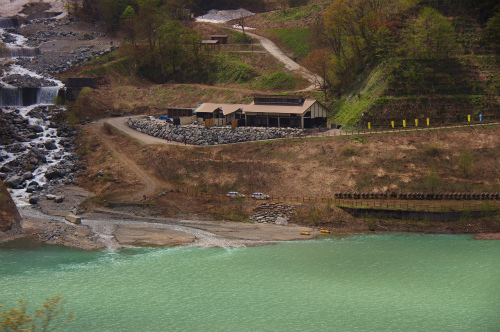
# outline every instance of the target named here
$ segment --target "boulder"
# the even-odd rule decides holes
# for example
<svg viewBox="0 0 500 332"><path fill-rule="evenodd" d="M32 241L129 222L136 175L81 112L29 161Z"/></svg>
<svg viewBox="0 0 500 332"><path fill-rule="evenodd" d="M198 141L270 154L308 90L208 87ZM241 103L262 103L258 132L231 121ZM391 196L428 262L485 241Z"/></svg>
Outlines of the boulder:
<svg viewBox="0 0 500 332"><path fill-rule="evenodd" d="M29 198L29 203L33 205L38 204L39 198L38 196L34 196Z"/></svg>
<svg viewBox="0 0 500 332"><path fill-rule="evenodd" d="M277 218L275 223L278 225L282 225L284 226L288 225L288 219L283 217L279 217Z"/></svg>
<svg viewBox="0 0 500 332"><path fill-rule="evenodd" d="M56 145L54 140L49 140L44 143L45 148L48 150L53 150L57 149L57 145Z"/></svg>
<svg viewBox="0 0 500 332"><path fill-rule="evenodd" d="M49 180L60 177L63 175L61 171L55 168L49 168L46 172L44 176L45 176L45 178L49 179Z"/></svg>
<svg viewBox="0 0 500 332"><path fill-rule="evenodd" d="M20 176L15 175L7 178L4 182L5 185L8 186L15 188L22 184L24 181L24 179Z"/></svg>
<svg viewBox="0 0 500 332"><path fill-rule="evenodd" d="M73 214L68 214L65 218L65 220L71 223L76 224L81 224L81 218Z"/></svg>
<svg viewBox="0 0 500 332"><path fill-rule="evenodd" d="M28 180L33 178L33 176L32 172L28 171L29 172L25 172L22 176L23 181L24 180Z"/></svg>

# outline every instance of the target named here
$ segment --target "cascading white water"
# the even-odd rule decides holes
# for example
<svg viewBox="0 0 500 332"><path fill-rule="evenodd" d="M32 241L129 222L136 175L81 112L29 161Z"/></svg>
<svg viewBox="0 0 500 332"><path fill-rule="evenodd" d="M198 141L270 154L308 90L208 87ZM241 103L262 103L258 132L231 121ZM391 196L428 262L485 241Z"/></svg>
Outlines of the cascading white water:
<svg viewBox="0 0 500 332"><path fill-rule="evenodd" d="M14 21L10 18L6 18L0 17L0 29L14 28Z"/></svg>
<svg viewBox="0 0 500 332"><path fill-rule="evenodd" d="M9 55L11 58L18 57L33 57L40 54L40 52L39 48L35 47L8 47L8 51Z"/></svg>
<svg viewBox="0 0 500 332"><path fill-rule="evenodd" d="M2 87L1 90L0 106L22 106L22 94L21 89L14 87Z"/></svg>
<svg viewBox="0 0 500 332"><path fill-rule="evenodd" d="M59 86L55 86L53 87L42 87L38 89L37 94L37 99L36 103L39 104L54 104L54 100L57 96L58 92L60 88Z"/></svg>

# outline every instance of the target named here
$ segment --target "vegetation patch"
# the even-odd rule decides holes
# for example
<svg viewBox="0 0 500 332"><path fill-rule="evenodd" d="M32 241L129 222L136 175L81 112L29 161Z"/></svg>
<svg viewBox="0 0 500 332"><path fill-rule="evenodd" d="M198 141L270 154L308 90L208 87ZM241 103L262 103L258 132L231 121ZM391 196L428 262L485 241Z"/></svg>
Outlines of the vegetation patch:
<svg viewBox="0 0 500 332"><path fill-rule="evenodd" d="M296 88L298 84L296 77L290 74L286 73L282 71L279 71L272 74L266 78L262 78L258 86L263 89L280 90L291 90Z"/></svg>
<svg viewBox="0 0 500 332"><path fill-rule="evenodd" d="M305 58L311 51L311 47L309 43L309 28L293 28L289 29L279 28L273 29L264 29L263 32L264 34L269 36L279 44L277 45L284 46L285 50L290 50L293 55L292 57L299 61Z"/></svg>

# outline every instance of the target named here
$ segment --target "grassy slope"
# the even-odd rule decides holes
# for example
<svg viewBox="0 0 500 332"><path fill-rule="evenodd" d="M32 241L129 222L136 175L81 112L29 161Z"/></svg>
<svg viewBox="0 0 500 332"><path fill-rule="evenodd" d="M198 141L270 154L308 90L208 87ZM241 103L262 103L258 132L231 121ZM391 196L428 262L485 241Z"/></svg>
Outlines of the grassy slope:
<svg viewBox="0 0 500 332"><path fill-rule="evenodd" d="M263 13L252 16L245 20L245 24L250 27L255 28L258 33L269 38L279 45L290 57L295 58L299 61L303 60L311 50L309 43L309 28L322 14L327 9L330 2L318 2L308 5L278 10L271 12Z"/></svg>
<svg viewBox="0 0 500 332"><path fill-rule="evenodd" d="M274 195L329 196L338 191L357 191L362 192L385 191L427 192L433 189L426 183L432 166L437 170L440 192L500 192L500 174L498 161L500 156L500 127L483 127L475 129L467 128L457 130L373 135L362 137L346 137L288 140L206 147L164 146L146 146L115 133L111 138L128 154L135 156L135 160L151 174L171 184L206 192L224 193L230 190L239 190L245 193L261 191ZM134 189L133 179L128 179L130 173L115 163L95 141L91 135L84 134L81 138L79 152L88 169L82 175L82 185L96 193L105 188L108 193L117 192L122 193ZM462 168L460 154L466 152L472 154L473 164L468 168ZM96 174L103 169L107 171L109 182ZM121 179L121 184L116 183L115 178Z"/></svg>
<svg viewBox="0 0 500 332"><path fill-rule="evenodd" d="M429 60L393 58L359 75L359 81L339 100L333 103L334 115L331 121L349 126L370 122L374 125L389 127L392 120L401 125L403 120L412 121L419 118L422 123L428 117L433 124L447 122L465 121L470 113L477 121L479 112L486 118L500 118L500 98L497 93L500 89L500 57L489 54L480 43L481 29L475 18L462 11L448 13L457 33L457 41L464 51L463 55L443 60Z"/></svg>

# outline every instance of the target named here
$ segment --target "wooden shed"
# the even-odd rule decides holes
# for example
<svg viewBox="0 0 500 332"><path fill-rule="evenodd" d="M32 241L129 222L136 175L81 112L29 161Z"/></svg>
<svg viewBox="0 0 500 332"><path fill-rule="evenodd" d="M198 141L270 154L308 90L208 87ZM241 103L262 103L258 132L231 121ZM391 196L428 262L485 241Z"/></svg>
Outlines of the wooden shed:
<svg viewBox="0 0 500 332"><path fill-rule="evenodd" d="M228 35L211 35L211 40L216 40L220 43L218 44L228 44Z"/></svg>

